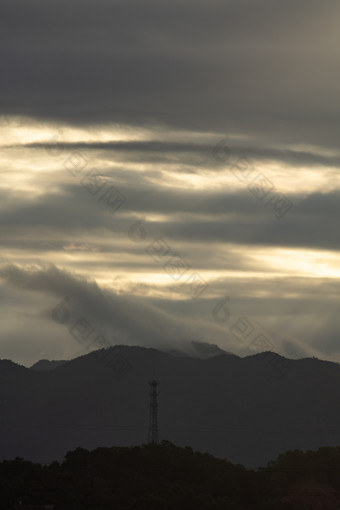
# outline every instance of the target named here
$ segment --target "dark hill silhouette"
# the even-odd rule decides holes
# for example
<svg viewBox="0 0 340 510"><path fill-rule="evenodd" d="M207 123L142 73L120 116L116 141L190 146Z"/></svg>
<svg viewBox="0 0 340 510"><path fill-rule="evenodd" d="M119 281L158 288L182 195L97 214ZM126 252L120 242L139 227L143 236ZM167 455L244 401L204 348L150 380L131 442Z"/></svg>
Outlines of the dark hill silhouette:
<svg viewBox="0 0 340 510"><path fill-rule="evenodd" d="M225 354L205 359L177 356L144 347L115 346L106 350L102 349L63 363L51 370L38 370L26 368L6 360L0 361L0 376L1 428L0 449L2 458L13 458L17 456L41 462L62 458L66 451L79 446L92 449L101 446L126 446L142 444L146 442L149 412L148 405L148 381L155 376L160 380L160 397L159 420L160 438L169 440L180 446L189 446L249 467L264 465L279 454L290 449L305 450L340 444L340 409L338 404L340 389L340 368L338 364L315 359L287 360L273 353L264 353L242 358Z"/></svg>
<svg viewBox="0 0 340 510"><path fill-rule="evenodd" d="M57 367L66 362L66 360L52 360L42 359L37 362L30 367L31 369L38 370L52 370Z"/></svg>
<svg viewBox="0 0 340 510"><path fill-rule="evenodd" d="M338 510L340 502L340 448L326 448L304 453L296 450L284 454L264 468L252 471L205 453L195 452L190 447L180 448L168 441L162 441L161 445L146 445L128 448L124 447L98 448L92 451L80 448L67 452L62 463L54 462L47 466L43 466L19 459L0 462L1 495L0 510L42 510L47 509L64 510L123 509L146 510L197 509L206 510ZM19 499L24 504L17 504Z"/></svg>

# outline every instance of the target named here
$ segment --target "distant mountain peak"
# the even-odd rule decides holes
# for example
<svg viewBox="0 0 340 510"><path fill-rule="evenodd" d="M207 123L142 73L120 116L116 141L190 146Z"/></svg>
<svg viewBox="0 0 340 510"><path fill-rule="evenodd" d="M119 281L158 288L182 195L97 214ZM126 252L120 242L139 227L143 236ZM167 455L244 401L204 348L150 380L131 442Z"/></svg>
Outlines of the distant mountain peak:
<svg viewBox="0 0 340 510"><path fill-rule="evenodd" d="M144 444L149 416L149 382L154 375L160 382L160 403L159 426L160 438L227 458L236 463L257 467L289 449L312 449L340 444L340 410L336 403L339 399L340 377L340 365L315 359L293 360L285 358L274 352L253 353L249 356L241 357L227 353L215 345L183 340L174 344L180 354L174 354L150 347L119 345L86 353L71 360L41 360L30 369L7 360L0 360L0 377L1 383L0 402L4 434L0 434L0 450L2 458L22 457L45 462L60 458L68 449L76 447Z"/></svg>
<svg viewBox="0 0 340 510"><path fill-rule="evenodd" d="M66 363L66 360L54 360L42 359L34 363L30 368L30 369L39 371L52 370L65 363Z"/></svg>
<svg viewBox="0 0 340 510"><path fill-rule="evenodd" d="M248 357L269 358L267 357L276 358L289 359L273 351L263 351L261 352L252 354Z"/></svg>

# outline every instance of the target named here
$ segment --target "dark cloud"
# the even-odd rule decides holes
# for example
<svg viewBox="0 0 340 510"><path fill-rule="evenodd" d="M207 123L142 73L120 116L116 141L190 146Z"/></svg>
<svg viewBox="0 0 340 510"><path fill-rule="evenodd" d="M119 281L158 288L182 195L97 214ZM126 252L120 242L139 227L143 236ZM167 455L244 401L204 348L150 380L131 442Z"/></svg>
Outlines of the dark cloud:
<svg viewBox="0 0 340 510"><path fill-rule="evenodd" d="M24 333L37 354L55 345L54 357L63 358L67 349L59 339L68 333L50 320L46 307L69 294L75 297L75 310L86 315L115 342L166 346L187 339L203 339L243 354L247 351L230 334L230 330L212 320L211 311L223 296L231 297L233 318L240 314L264 325L280 352L297 357L312 353L338 357L337 312L328 312L339 293L336 267L322 275L322 266L339 251L339 186L337 174L340 158L338 143L339 111L338 23L340 12L338 1L294 0L236 0L145 2L71 0L55 2L3 0L0 21L3 78L0 85L0 112L5 127L15 132L1 146L0 224L1 256L20 264L1 271L5 282L0 295L7 314L3 324L6 352L19 352ZM166 239L173 253L178 251L194 270L209 273L209 291L197 301L188 299L170 278L158 285L164 270L145 251L157 236ZM293 206L280 220L265 199L259 200L233 175L232 166L238 158L246 158L258 174L262 172ZM114 214L82 185L82 181L66 170L66 157L79 153L87 162L86 171L97 169L127 200ZM112 292L55 267L40 267L46 260L87 275L108 274ZM284 267L277 268L265 258L276 255L277 249L291 248ZM143 221L145 239L140 242L127 234L137 220ZM291 270L301 263L301 249L306 249L306 261L316 262L300 274ZM32 125L40 127L39 136L27 136ZM133 279L130 274L148 275L148 282ZM68 138L68 129L76 126L83 130ZM136 127L147 128L139 139L134 136ZM23 269L25 263L37 264L34 270ZM63 129L62 145L54 135ZM125 289L116 292L112 279ZM124 140L119 140L121 125L125 130ZM27 127L20 133L20 122Z"/></svg>
<svg viewBox="0 0 340 510"><path fill-rule="evenodd" d="M340 158L320 155L316 153L310 152L269 147L250 147L237 145L225 137L220 140L212 140L213 143L187 143L156 141L127 141L107 142L47 143L33 143L24 145L28 149L42 149L61 153L65 151L105 151L107 157L109 151L126 154L121 160L131 160L132 153L137 152L139 158L149 158L145 153L152 153L152 161L166 161L167 155L174 156L180 154L182 163L202 166L209 163L213 172L217 170L226 171L236 163L239 158L248 158L249 163L253 162L257 164L263 161L273 161L298 166L319 166L336 168L340 166ZM214 150L222 141L222 152L216 156ZM10 146L6 148L15 148L15 146ZM161 152L161 156L156 155Z"/></svg>
<svg viewBox="0 0 340 510"><path fill-rule="evenodd" d="M333 107L337 104L339 75L336 50L338 4L333 0L321 3L309 0L282 3L278 0L193 2L142 2L80 2L76 0L46 5L42 0L27 3L8 0L2 3L1 29L3 36L2 58L4 73L1 87L2 113L27 115L39 118L58 119L64 122L88 122L118 121L133 124L169 124L202 130L230 132L241 129L255 136L279 141L308 142L336 147L338 143L337 126L339 122L338 112Z"/></svg>
<svg viewBox="0 0 340 510"><path fill-rule="evenodd" d="M294 206L284 218L277 219L272 208L255 198L247 188L237 193L231 193L227 191L192 191L167 188L163 190L144 183L144 188L123 184L116 180L114 184L127 200L113 215L109 207L87 191L80 182L60 187L60 192L43 194L33 201L29 197L12 194L11 201L3 204L0 224L3 228L24 227L28 228L32 234L43 226L63 229L67 241L66 233L88 233L89 243L95 231L103 229L121 234L127 239L127 232L140 216L146 213L164 214L164 220L144 222L148 233L148 239L161 236L178 243L189 242L197 242L234 243L242 245L275 246L340 250L338 231L340 212L340 192L324 193L313 193L305 198L298 195L287 195ZM183 214L187 216L183 222Z"/></svg>
<svg viewBox="0 0 340 510"><path fill-rule="evenodd" d="M193 341L203 341L213 337L231 345L235 349L237 344L231 337L228 341L222 329L212 322L194 321L172 314L132 296L121 296L113 292L101 288L94 282L84 278L80 278L52 266L45 268L37 267L26 269L13 265L7 265L0 269L0 275L7 283L25 292L35 292L52 296L58 298L54 303L52 308L43 312L44 319L48 321L62 324L66 328L73 328L79 319L85 319L97 334L103 334L110 344L119 344L142 345L151 347L172 348L177 348L181 351L185 350L186 343ZM40 300L40 306L45 307L44 300Z"/></svg>
<svg viewBox="0 0 340 510"><path fill-rule="evenodd" d="M260 332L266 335L275 350L292 357L316 355L328 359L337 358L338 313L331 298L327 281L317 280L320 295L312 296L307 292L314 287L309 279L301 279L299 286L294 286L294 281L285 279L259 280L250 285L249 280L240 284L226 280L223 288L232 294L227 304L231 315L228 322L215 323L211 314L221 300L206 299L198 305L188 301L177 302L145 297L141 300L130 295L120 295L102 288L92 281L61 270L53 266L24 268L7 264L1 268L0 275L7 285L1 289L5 299L2 304L11 321L9 329L3 331L2 350L17 358L32 360L40 356L54 356L69 357L87 347L86 342L77 342L68 329L80 318L86 319L95 332L94 336L101 333L111 344L122 343L176 349L193 354L189 342L193 340L216 342L226 349L243 355L247 353L244 343L232 335L231 327L239 317L244 317ZM268 297L247 297L252 292L267 290ZM69 319L62 321L65 307L70 313ZM298 294L302 291L300 298L292 299L290 293ZM25 338L26 349L20 352L20 346ZM55 314L60 320L53 319L53 309ZM68 303L63 302L66 297L71 298ZM276 300L271 296L276 293Z"/></svg>

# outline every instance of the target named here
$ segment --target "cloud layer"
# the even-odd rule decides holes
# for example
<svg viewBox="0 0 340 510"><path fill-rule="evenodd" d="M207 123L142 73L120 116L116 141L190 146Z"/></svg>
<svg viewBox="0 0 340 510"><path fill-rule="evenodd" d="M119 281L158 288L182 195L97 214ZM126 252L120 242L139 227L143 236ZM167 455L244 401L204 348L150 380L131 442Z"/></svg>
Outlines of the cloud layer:
<svg viewBox="0 0 340 510"><path fill-rule="evenodd" d="M339 360L337 307L339 292L340 153L338 143L339 107L338 25L340 8L335 0L324 1L234 0L154 2L62 1L52 4L4 0L0 22L4 76L1 83L0 132L0 257L15 266L2 271L0 293L5 305L0 339L3 352L28 364L44 353L56 357L76 354L64 344L67 335L41 315L45 296L61 299L72 293L82 311L117 342L154 345L190 339L210 341L241 355L247 353L247 341L233 336L232 322L243 316L269 335L275 351L295 357L313 354L330 359ZM231 320L219 324L211 313L226 296L230 299Z"/></svg>

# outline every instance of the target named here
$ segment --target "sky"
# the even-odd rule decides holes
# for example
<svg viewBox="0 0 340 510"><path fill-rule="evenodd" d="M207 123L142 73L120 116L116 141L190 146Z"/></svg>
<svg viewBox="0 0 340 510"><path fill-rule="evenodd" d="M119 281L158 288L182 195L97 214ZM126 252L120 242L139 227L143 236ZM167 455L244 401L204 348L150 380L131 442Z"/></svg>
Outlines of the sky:
<svg viewBox="0 0 340 510"><path fill-rule="evenodd" d="M2 0L0 18L2 77L0 84L0 355L28 366L40 359L69 359L104 345L128 344L192 352L191 341L209 342L240 356L270 350L290 358L312 357L340 362L339 278L340 156L339 144L340 106L339 20L340 6L338 0L203 0L143 0L73 0L45 1Z"/></svg>

